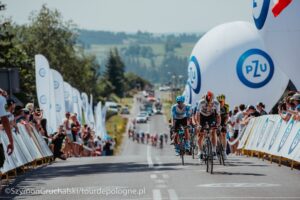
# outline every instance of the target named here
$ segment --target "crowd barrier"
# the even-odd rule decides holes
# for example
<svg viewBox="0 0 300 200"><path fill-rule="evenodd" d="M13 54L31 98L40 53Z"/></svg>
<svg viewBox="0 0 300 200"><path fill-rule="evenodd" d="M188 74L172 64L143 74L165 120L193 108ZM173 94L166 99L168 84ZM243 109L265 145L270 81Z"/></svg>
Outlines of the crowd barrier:
<svg viewBox="0 0 300 200"><path fill-rule="evenodd" d="M2 129L0 132L0 140L3 145L5 153L5 157L6 159L4 165L0 170L0 175L6 174L6 173L26 165L45 158L51 158L53 155L50 149L41 135L37 131L35 128L31 127L28 129L23 124L18 124L19 133L17 133L13 129L14 149L13 154L9 155L7 153L7 145L10 143L7 136Z"/></svg>
<svg viewBox="0 0 300 200"><path fill-rule="evenodd" d="M300 162L300 122L295 120L291 119L287 122L281 119L280 115L266 115L251 119L248 124L241 133L239 138L239 142L238 149L253 152L257 152L269 155L276 157L283 158L287 159L293 162Z"/></svg>

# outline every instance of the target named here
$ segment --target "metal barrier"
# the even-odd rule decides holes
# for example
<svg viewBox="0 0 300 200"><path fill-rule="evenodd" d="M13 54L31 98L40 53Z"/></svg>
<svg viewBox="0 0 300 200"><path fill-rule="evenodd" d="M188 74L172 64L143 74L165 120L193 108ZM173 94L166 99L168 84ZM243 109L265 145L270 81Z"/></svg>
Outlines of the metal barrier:
<svg viewBox="0 0 300 200"><path fill-rule="evenodd" d="M255 153L260 157L264 157L265 155L269 155L272 161L273 158L278 158L280 165L282 160L287 160L291 162L291 165L293 169L294 163L300 163L300 122L295 120L291 119L287 122L281 119L280 115L267 115L251 119L248 125L246 126L242 136L239 141L238 149L243 151L252 155Z"/></svg>
<svg viewBox="0 0 300 200"><path fill-rule="evenodd" d="M7 135L1 129L0 134L0 140L3 144L5 156L6 160L2 168L0 168L0 177L5 174L11 171L15 171L15 174L17 168L23 167L29 164L36 165L36 162L44 159L47 160L52 160L53 155L50 149L41 135L37 131L36 129L30 126L26 127L25 125L19 124L18 125L19 132L17 133L14 129L13 131L14 147L14 151L10 156L6 153L9 142Z"/></svg>

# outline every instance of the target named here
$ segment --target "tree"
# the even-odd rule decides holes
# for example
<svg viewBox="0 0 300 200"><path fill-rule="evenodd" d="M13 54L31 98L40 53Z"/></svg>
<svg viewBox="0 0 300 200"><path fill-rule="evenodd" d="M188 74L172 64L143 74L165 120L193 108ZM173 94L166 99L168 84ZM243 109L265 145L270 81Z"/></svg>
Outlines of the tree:
<svg viewBox="0 0 300 200"><path fill-rule="evenodd" d="M106 66L106 70L104 75L107 80L114 86L113 93L114 93L119 97L123 97L124 95L124 84L125 80L124 76L125 66L123 62L120 57L117 49L114 49L109 52L108 60Z"/></svg>
<svg viewBox="0 0 300 200"><path fill-rule="evenodd" d="M84 54L83 50L76 46L77 37L76 32L76 26L71 21L65 22L62 18L60 13L56 10L53 11L43 5L40 11L31 15L30 18L31 23L26 26L16 26L16 39L18 44L26 53L30 59L30 66L27 67L28 74L34 74L34 56L37 54L43 54L48 60L51 68L55 69L61 73L65 81L69 82L73 86L88 93L99 94L98 88L96 84L99 82L100 74L98 73L100 66L96 60L95 56L88 55ZM35 85L35 79L33 78L27 81L31 85ZM35 87L34 90L29 93L35 92ZM99 98L96 94L95 98Z"/></svg>

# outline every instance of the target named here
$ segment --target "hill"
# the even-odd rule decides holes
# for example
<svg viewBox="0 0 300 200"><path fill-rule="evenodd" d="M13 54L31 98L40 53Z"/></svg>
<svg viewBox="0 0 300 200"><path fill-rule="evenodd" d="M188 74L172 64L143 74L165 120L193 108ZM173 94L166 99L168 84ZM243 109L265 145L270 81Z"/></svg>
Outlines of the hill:
<svg viewBox="0 0 300 200"><path fill-rule="evenodd" d="M150 81L153 83L170 83L171 78L170 76L175 74L183 76L182 80L178 80L178 84L186 82L188 59L193 47L202 35L203 34L155 34L139 31L134 34L125 33L121 32L117 33L104 31L100 31L78 30L78 44L84 48L86 52L96 55L97 59L102 67L101 70L103 70L105 65L107 56L110 49L117 48L119 51L126 66L126 71L133 72Z"/></svg>

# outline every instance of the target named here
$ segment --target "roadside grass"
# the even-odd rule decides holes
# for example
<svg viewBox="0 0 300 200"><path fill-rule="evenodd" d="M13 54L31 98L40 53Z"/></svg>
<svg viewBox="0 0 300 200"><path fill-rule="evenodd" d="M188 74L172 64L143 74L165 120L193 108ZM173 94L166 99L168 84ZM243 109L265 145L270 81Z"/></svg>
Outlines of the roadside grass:
<svg viewBox="0 0 300 200"><path fill-rule="evenodd" d="M114 115L108 118L106 122L106 129L109 135L115 140L116 144L114 151L114 155L118 154L120 150L120 147L122 143L123 139L123 135L126 131L127 121L128 123L128 118L121 115L122 114L116 114L118 115ZM123 108L126 104L129 108L129 111L132 107L133 102L133 98L132 97L128 97L126 98L118 99L117 101Z"/></svg>
<svg viewBox="0 0 300 200"><path fill-rule="evenodd" d="M116 144L114 151L114 153L115 155L119 153L120 147L122 143L123 139L123 134L125 133L127 124L128 118L125 118L120 115L115 115L111 117L106 121L106 127L108 134L109 135L115 140Z"/></svg>

